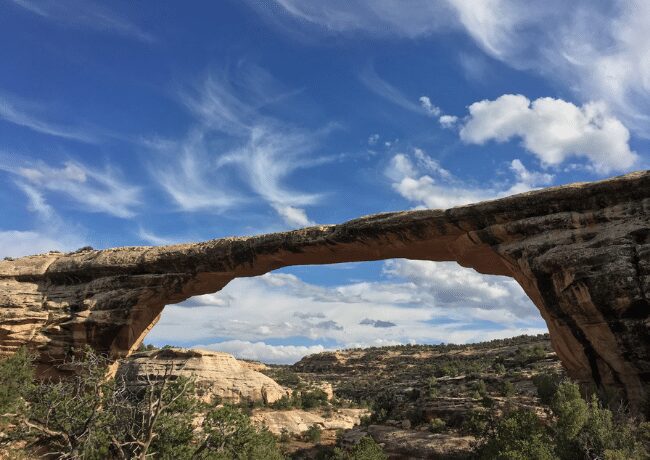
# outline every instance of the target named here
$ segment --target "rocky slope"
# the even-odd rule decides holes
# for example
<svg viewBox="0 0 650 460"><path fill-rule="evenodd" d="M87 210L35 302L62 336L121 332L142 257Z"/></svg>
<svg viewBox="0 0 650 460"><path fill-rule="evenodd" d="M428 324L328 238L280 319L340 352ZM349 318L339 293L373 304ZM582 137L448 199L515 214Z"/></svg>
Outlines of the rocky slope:
<svg viewBox="0 0 650 460"><path fill-rule="evenodd" d="M291 371L302 384L329 382L339 401L348 401L369 406L373 415L364 424L345 431L340 438L340 445L351 446L362 437L368 435L381 444L391 459L471 458L476 438L491 415L515 408L531 408L545 417L536 386L537 379L542 376L556 380L563 378L565 374L556 354L552 351L548 335L518 337L467 345L417 345L345 350L309 355L292 366L273 366L264 371L271 377L287 380Z"/></svg>
<svg viewBox="0 0 650 460"><path fill-rule="evenodd" d="M199 394L204 401L209 402L215 397L228 402L237 403L244 401L259 401L265 403L273 403L287 394L287 390L265 375L251 368L249 364L238 360L226 353L207 350L164 348L136 353L121 362L116 375L124 377L135 385L144 384L147 378L154 380L170 372L177 376L193 377Z"/></svg>
<svg viewBox="0 0 650 460"><path fill-rule="evenodd" d="M399 212L365 217L338 225L319 226L288 232L242 238L225 238L202 243L157 247L136 247L45 254L0 262L0 353L6 354L25 344L40 352L40 369L45 375L58 372L55 367L71 350L87 344L117 359L135 350L167 304L176 303L193 296L218 291L234 278L259 275L283 266L401 258L455 262L483 273L511 276L520 284L539 309L549 328L553 347L572 377L607 389L620 391L634 405L641 404L650 380L649 300L650 286L650 170L593 183L567 185L452 209Z"/></svg>

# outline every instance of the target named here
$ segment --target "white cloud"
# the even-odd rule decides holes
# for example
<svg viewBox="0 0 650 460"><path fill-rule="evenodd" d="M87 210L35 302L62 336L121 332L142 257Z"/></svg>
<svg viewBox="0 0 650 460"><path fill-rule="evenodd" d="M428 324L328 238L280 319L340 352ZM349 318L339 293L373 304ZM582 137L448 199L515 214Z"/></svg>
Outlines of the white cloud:
<svg viewBox="0 0 650 460"><path fill-rule="evenodd" d="M376 145L379 140L380 137L379 134L373 134L368 137L368 145L372 146Z"/></svg>
<svg viewBox="0 0 650 460"><path fill-rule="evenodd" d="M162 236L159 235L142 227L139 227L137 235L142 240L152 245L169 245L181 243L182 241L181 239L177 238Z"/></svg>
<svg viewBox="0 0 650 460"><path fill-rule="evenodd" d="M184 139L177 141L151 141L147 144L162 155L166 160L152 162L150 168L154 177L181 209L185 211L211 210L220 212L252 202L259 197L280 216L288 226L302 226L312 223L303 207L317 203L321 198L319 194L299 191L287 185L288 178L297 170L314 166L327 160L313 155L319 139L327 130L307 131L269 116L262 115L260 108L271 105L286 96L263 70L256 67L252 71L245 66L236 76L210 74L195 90L181 94L181 101L196 118L196 122Z"/></svg>
<svg viewBox="0 0 650 460"><path fill-rule="evenodd" d="M505 142L516 137L521 138L524 148L538 157L542 164L557 166L570 157L585 157L599 173L607 173L616 170L625 170L631 168L637 160L637 156L629 147L629 132L619 120L609 114L603 103L589 103L579 107L563 100L545 97L532 101L521 95L505 94L493 101L487 100L473 103L469 107L469 115L460 131L460 137L465 143L483 144L491 140Z"/></svg>
<svg viewBox="0 0 650 460"><path fill-rule="evenodd" d="M0 159L0 171L6 171L21 179L21 187L27 194L30 199L30 206L41 213L51 211L43 196L45 192L59 194L76 203L84 210L88 212L101 212L124 218L132 217L135 213L132 208L139 204L139 198L140 192L138 187L130 185L122 180L118 172L109 167L102 170L93 169L81 163L73 161L66 161L62 167L53 167L41 162L30 163L23 160L19 161L3 155Z"/></svg>
<svg viewBox="0 0 650 460"><path fill-rule="evenodd" d="M519 159L514 159L508 167L515 177L507 184L496 184L492 186L468 186L457 179L421 149L415 148L412 154L399 153L393 156L386 170L387 177L392 180L392 188L406 199L421 207L436 209L443 209L478 202L533 190L538 187L552 184L553 175L546 173L529 171Z"/></svg>
<svg viewBox="0 0 650 460"><path fill-rule="evenodd" d="M319 353L327 350L321 345L306 346L284 345L270 345L263 342L254 342L238 340L230 340L221 342L204 345L197 345L194 347L214 350L229 353L240 359L249 359L271 364L291 364L299 361L302 357L310 354Z"/></svg>
<svg viewBox="0 0 650 460"><path fill-rule="evenodd" d="M451 128L455 125L458 120L458 116L448 115L443 115L439 117L439 121L442 127L447 129Z"/></svg>
<svg viewBox="0 0 650 460"><path fill-rule="evenodd" d="M24 192L28 199L28 210L37 213L41 219L48 221L56 218L56 214L54 210L46 201L42 193L32 186L22 182L17 182L16 185Z"/></svg>
<svg viewBox="0 0 650 460"><path fill-rule="evenodd" d="M35 108L33 104L26 103L15 98L11 98L6 95L0 95L0 118L6 121L16 125L25 127L37 132L57 137L89 143L97 143L97 138L92 134L78 128L70 128L61 126L44 120L32 113Z"/></svg>
<svg viewBox="0 0 650 460"><path fill-rule="evenodd" d="M86 28L100 32L106 32L150 43L155 41L154 36L128 20L116 14L105 7L90 0L42 0L37 2L30 0L13 0L14 4L33 14L61 25Z"/></svg>
<svg viewBox="0 0 650 460"><path fill-rule="evenodd" d="M275 205L274 208L289 226L296 227L302 227L312 225L316 224L309 219L304 209L298 208L291 206L283 206Z"/></svg>
<svg viewBox="0 0 650 460"><path fill-rule="evenodd" d="M47 232L41 231L0 230L0 258L7 257L19 257L47 252L52 250L67 251L73 250L82 247L86 245L85 241L70 232L60 235L52 235Z"/></svg>
<svg viewBox="0 0 650 460"><path fill-rule="evenodd" d="M434 105L431 101L429 97L425 96L420 96L419 100L421 107L431 116L436 117L440 116L442 112L440 108Z"/></svg>

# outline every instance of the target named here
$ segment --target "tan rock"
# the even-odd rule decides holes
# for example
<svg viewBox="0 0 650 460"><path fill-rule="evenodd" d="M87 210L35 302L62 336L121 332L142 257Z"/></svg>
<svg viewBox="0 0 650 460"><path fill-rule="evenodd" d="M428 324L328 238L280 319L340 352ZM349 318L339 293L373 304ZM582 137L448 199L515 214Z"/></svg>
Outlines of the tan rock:
<svg viewBox="0 0 650 460"><path fill-rule="evenodd" d="M619 390L634 406L643 401L650 378L650 171L643 171L603 181L556 187L446 210L423 210L380 214L357 219L338 225L317 226L294 231L241 238L226 238L199 243L157 247L127 247L96 251L88 250L67 254L51 253L0 262L0 354L10 354L23 344L39 351L42 376L58 372L55 366L73 349L87 344L118 359L136 349L167 304L180 302L192 296L216 292L236 277L260 275L284 266L403 258L438 261L454 261L483 273L514 277L539 309L548 326L553 346L571 377L611 390Z"/></svg>
<svg viewBox="0 0 650 460"><path fill-rule="evenodd" d="M466 436L450 433L440 433L436 434L382 425L371 425L367 427L358 427L343 434L342 445L349 448L359 442L362 437L371 436L376 442L383 446L390 458L403 459L426 459L443 458L466 459L473 458L473 445L477 439L471 436Z"/></svg>
<svg viewBox="0 0 650 460"><path fill-rule="evenodd" d="M128 381L135 382L142 381L148 375L154 378L161 378L167 369L171 369L175 374L194 378L198 392L203 400L210 401L214 395L231 402L238 402L242 400L261 401L271 403L276 401L286 394L286 390L269 377L250 368L246 362L236 360L233 356L226 353L207 350L189 349L162 349L135 353L121 363L117 375L125 375Z"/></svg>
<svg viewBox="0 0 650 460"><path fill-rule="evenodd" d="M359 424L362 417L370 414L367 409L357 409L347 408L334 410L326 417L317 412L310 412L298 409L270 411L271 410L256 410L253 412L252 419L257 425L266 426L272 433L279 434L286 429L289 433L296 434L305 433L314 423L323 429L333 430L342 429L350 429Z"/></svg>

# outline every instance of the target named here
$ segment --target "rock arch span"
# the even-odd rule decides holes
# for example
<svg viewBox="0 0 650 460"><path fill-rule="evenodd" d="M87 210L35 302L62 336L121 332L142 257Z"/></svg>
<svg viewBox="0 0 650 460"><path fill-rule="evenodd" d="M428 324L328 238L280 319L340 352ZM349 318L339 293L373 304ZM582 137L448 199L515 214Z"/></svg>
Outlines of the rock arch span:
<svg viewBox="0 0 650 460"><path fill-rule="evenodd" d="M549 328L553 346L571 376L602 388L620 390L635 406L643 399L650 377L650 170L601 181L561 186L446 210L427 210L387 213L364 217L338 225L317 226L289 232L158 247L133 247L44 254L0 262L0 354L7 354L26 344L39 352L39 366L44 376L59 371L55 366L72 350L87 344L115 358L126 356L140 344L167 304L181 302L189 297L218 291L234 278L260 275L284 266L402 258L438 261L455 261L480 273L512 276L538 307Z"/></svg>

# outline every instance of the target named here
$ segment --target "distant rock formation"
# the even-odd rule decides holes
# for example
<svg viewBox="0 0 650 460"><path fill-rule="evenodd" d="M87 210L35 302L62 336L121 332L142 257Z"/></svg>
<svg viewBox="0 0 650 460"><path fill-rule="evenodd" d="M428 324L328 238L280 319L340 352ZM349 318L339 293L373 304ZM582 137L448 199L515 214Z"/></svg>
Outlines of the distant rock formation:
<svg viewBox="0 0 650 460"><path fill-rule="evenodd" d="M125 377L127 381L135 385L145 382L147 376L154 381L163 377L166 371L173 371L174 376L182 376L193 377L196 385L198 396L206 402L211 401L213 396L229 402L252 401L261 401L271 404L287 394L286 390L269 377L251 368L244 362L238 361L230 354L208 350L165 348L156 350L139 352L135 353L120 363L117 374Z"/></svg>
<svg viewBox="0 0 650 460"><path fill-rule="evenodd" d="M73 349L87 344L117 359L136 349L167 304L180 302L192 296L216 292L234 278L259 275L284 266L402 258L438 261L456 261L481 273L510 276L520 284L539 309L548 326L554 348L571 377L611 390L619 390L634 406L643 400L650 377L650 170L598 182L566 185L446 210L423 210L381 214L357 219L338 225L317 226L289 232L239 238L224 238L201 243L154 247L131 247L102 250L87 250L69 254L51 253L0 262L0 353L7 354L26 344L39 352L41 369L45 375Z"/></svg>

